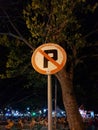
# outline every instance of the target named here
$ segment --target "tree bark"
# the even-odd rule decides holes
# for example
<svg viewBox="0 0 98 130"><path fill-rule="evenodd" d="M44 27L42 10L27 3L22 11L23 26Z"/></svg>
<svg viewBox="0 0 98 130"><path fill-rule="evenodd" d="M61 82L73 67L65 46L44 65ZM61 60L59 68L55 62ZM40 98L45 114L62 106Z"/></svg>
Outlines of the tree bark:
<svg viewBox="0 0 98 130"><path fill-rule="evenodd" d="M63 101L67 116L68 123L70 128L70 130L83 130L85 129L84 126L82 118L79 112L79 110L75 96L73 89L73 80L71 75L70 77L70 74L66 72L64 68L62 70L56 74L56 76L58 79L60 83L62 91L62 95Z"/></svg>

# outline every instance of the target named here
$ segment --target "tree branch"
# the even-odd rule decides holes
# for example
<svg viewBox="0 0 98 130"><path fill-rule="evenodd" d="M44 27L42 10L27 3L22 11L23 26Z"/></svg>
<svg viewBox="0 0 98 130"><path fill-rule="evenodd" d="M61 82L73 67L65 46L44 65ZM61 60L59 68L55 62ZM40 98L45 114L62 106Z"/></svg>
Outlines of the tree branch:
<svg viewBox="0 0 98 130"><path fill-rule="evenodd" d="M98 32L98 29L97 29L93 31L88 33L88 34L83 37L86 38L97 32Z"/></svg>
<svg viewBox="0 0 98 130"><path fill-rule="evenodd" d="M32 45L28 43L28 41L24 38L16 35L12 33L0 33L0 35L4 35L11 36L22 41L29 47L33 50L35 50L34 46L33 48Z"/></svg>
<svg viewBox="0 0 98 130"><path fill-rule="evenodd" d="M1 34L3 35L4 34L8 35L21 40L28 46L33 50L35 50L35 48L26 40L15 26L10 19L6 11L3 10L9 21L11 25L15 31L18 35L16 35L12 33L0 33Z"/></svg>

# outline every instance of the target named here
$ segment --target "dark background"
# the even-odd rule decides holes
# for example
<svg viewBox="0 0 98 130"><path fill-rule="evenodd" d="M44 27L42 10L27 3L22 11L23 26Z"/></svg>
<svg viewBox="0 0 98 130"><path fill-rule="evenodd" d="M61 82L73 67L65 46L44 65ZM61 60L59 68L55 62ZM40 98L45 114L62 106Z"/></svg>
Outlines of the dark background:
<svg viewBox="0 0 98 130"><path fill-rule="evenodd" d="M7 105L11 105L15 107L22 107L22 108L29 104L31 104L31 102L35 103L35 107L38 107L37 103L38 104L40 104L43 106L47 105L47 85L41 88L25 88L23 87L26 79L24 78L26 77L16 77L18 78L8 79L0 79L0 107L4 107ZM97 45L93 48L88 48L81 53L85 54L84 53L92 54L90 53L94 53L97 55L97 59L89 58L84 61L86 65L86 67L85 67L81 64L77 67L75 71L76 71L74 82L75 82L75 86L80 83L82 87L82 89L77 87L76 94L79 105L84 104L85 108L93 110L98 111L98 97L96 96L98 91L98 44L95 44ZM21 0L0 0L0 22L4 20L2 19L6 19L6 16L4 11L5 9L10 17L11 18L15 18L20 21L22 13L23 5L25 5L27 1ZM98 26L98 8L96 12L94 15L95 16L87 16L87 24L89 28L93 28L92 27L96 22L96 30ZM62 97L61 90L58 84L58 95L57 99L58 101L58 105L63 108ZM94 33L91 38L87 40L93 41L95 38L98 42L98 34ZM6 50L0 47L0 52L2 52L0 56L0 59L1 61L3 56L6 52L3 51ZM4 27L0 28L0 32L6 31L6 28L4 31L3 28ZM96 76L89 76L94 72L96 72ZM54 99L54 83L53 85L53 101ZM22 23L22 27L26 26L24 25L26 24ZM82 95L81 92L81 91L83 91ZM78 69L81 68L83 69ZM94 78L89 78L92 77ZM32 102L31 100L32 98Z"/></svg>

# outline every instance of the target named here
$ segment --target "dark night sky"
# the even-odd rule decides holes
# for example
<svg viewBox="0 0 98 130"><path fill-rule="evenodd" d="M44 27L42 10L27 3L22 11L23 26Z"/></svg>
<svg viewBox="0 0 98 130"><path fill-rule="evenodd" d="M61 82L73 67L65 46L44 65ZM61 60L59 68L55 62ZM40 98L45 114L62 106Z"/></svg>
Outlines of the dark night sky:
<svg viewBox="0 0 98 130"><path fill-rule="evenodd" d="M32 99L32 104L36 102L36 101L41 103L44 104L45 104L47 99L45 99L47 92L46 87L44 88L36 88L32 86L31 88L24 88L23 85L25 79L21 77L17 77L19 78L7 79L0 80L0 107L5 107L6 105L14 107L19 107L19 105L27 103L27 100L29 103L29 99L33 98Z"/></svg>
<svg viewBox="0 0 98 130"><path fill-rule="evenodd" d="M40 91L38 94L34 93L34 89L27 89L19 86L19 83L17 86L17 84L19 81L21 85L24 79L20 81L21 80L16 79L18 80L14 79L9 79L11 80L5 80L7 81L1 80L0 81L0 105L4 104L5 106L8 100L10 105L11 102L13 104L14 101L17 100L21 102L21 99L24 99L29 96L31 97L33 93L34 94L33 96L37 98L39 98L41 95L43 99L44 96L42 92L41 94ZM7 13L11 13L12 16L16 16L16 17L20 16L20 12L22 8L22 5L26 3L23 3L26 1L24 0L0 0L0 18L1 20L4 16L5 18L4 10L9 10L11 11ZM91 20L90 24L91 22L92 24L92 20L94 20L98 21L98 13L95 14L95 19L90 19ZM45 89L45 93L46 95L46 91ZM96 66L96 63L94 65ZM7 83L7 88L6 86ZM14 11L13 9L14 7ZM96 67L94 67L96 68L98 67ZM98 24L97 25L98 27ZM12 93L13 92L15 93ZM21 94L22 93L24 94Z"/></svg>
<svg viewBox="0 0 98 130"><path fill-rule="evenodd" d="M24 86L22 85L25 80L24 78L20 78L20 77L16 79L12 78L14 79L5 79L1 80L0 78L0 107L3 106L3 108L7 104L15 106L16 103L16 106L20 104L25 101L27 100L25 99L30 99L32 97L37 99L35 100L39 99L43 99L41 100L44 101L44 96L46 96L46 92L45 93L41 93L40 90L37 90L37 94L35 88L30 88L30 89L22 87ZM24 5L26 1L22 0L0 0L0 19L6 18L6 16L4 12L4 11L8 11L7 12L10 17L19 19L20 16L21 18L21 14L20 12L22 11L23 3ZM43 91L46 91L45 88ZM1 28L0 30L1 32ZM2 53L3 55L3 52Z"/></svg>

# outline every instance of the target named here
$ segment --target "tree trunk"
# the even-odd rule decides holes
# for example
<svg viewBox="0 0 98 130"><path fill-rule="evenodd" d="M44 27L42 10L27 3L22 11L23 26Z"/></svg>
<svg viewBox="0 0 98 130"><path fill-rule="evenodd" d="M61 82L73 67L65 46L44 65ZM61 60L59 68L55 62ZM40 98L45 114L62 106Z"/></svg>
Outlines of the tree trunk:
<svg viewBox="0 0 98 130"><path fill-rule="evenodd" d="M64 68L62 70L56 74L56 76L58 79L61 85L62 93L63 101L67 116L68 123L70 128L70 130L84 130L84 126L82 118L79 112L79 110L76 100L73 89L73 80L71 75L70 77L70 74L66 72Z"/></svg>

